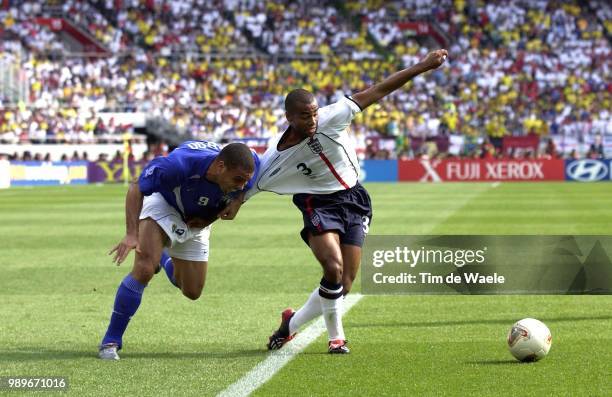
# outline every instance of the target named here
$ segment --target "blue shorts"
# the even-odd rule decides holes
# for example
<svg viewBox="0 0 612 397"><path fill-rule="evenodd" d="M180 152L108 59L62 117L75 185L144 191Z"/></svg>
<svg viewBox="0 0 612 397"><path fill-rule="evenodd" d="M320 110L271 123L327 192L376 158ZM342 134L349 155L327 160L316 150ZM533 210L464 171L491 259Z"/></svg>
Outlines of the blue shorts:
<svg viewBox="0 0 612 397"><path fill-rule="evenodd" d="M303 215L304 227L301 232L302 239L308 244L308 236L309 232L315 235L327 231L338 231L341 244L357 245L361 247L368 232L372 216L371 200L367 191L363 186L357 183L353 188L328 194L297 194L293 196L293 203L299 208Z"/></svg>

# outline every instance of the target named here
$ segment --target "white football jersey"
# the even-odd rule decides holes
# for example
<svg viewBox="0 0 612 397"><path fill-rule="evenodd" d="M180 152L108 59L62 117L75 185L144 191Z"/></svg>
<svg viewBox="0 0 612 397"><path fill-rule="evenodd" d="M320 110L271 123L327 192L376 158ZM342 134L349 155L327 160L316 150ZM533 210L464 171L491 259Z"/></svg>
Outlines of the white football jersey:
<svg viewBox="0 0 612 397"><path fill-rule="evenodd" d="M246 199L261 191L268 191L280 194L296 194L300 193L321 194L327 194L351 188L357 183L360 169L353 141L348 134L348 128L356 113L361 112L359 107L351 98L346 97L335 103L318 109L318 127L312 139L308 138L289 148L278 152L277 145L283 135L270 140L269 147L261 159L261 166L257 180L252 189L247 192Z"/></svg>

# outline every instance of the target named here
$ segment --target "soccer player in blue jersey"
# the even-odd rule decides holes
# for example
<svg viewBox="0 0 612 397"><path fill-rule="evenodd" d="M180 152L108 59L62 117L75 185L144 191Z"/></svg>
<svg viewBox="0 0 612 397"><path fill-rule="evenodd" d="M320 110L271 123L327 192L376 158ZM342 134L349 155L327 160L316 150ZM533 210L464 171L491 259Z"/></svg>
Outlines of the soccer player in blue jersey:
<svg viewBox="0 0 612 397"><path fill-rule="evenodd" d="M118 351L122 346L122 338L130 320L139 307L144 289L155 274L163 268L171 282L188 298L194 300L198 299L204 287L208 263L210 226L216 219L234 219L243 201L245 193L253 184L259 168L259 158L246 145L238 143L229 144L222 149L215 143L200 141L184 142L167 157L159 157L151 161L143 170L137 182L130 185L126 199L126 235L110 252L118 266L123 262L131 250L135 249L135 258L132 271L122 281L117 292L109 325L99 348L99 358L107 360L119 360Z"/></svg>

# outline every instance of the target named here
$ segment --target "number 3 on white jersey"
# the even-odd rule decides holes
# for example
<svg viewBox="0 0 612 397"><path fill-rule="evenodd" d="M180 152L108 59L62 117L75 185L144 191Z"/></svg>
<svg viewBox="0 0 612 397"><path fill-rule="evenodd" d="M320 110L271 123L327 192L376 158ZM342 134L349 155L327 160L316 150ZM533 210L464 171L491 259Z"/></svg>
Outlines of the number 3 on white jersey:
<svg viewBox="0 0 612 397"><path fill-rule="evenodd" d="M364 233L367 234L368 234L369 230L370 218L366 216L362 216L363 230Z"/></svg>

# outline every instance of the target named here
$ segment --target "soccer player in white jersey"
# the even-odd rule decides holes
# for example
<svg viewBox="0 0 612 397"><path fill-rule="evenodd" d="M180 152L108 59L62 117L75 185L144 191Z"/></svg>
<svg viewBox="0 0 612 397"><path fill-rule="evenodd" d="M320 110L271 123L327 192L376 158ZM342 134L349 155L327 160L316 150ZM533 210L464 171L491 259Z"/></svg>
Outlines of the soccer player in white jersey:
<svg viewBox="0 0 612 397"><path fill-rule="evenodd" d="M293 202L302 211L304 224L301 235L323 268L323 277L304 305L296 312L289 308L282 312L280 328L269 338L268 349L278 349L291 340L302 325L322 314L328 331L328 353L349 353L342 324L342 297L349 292L358 270L361 258L361 247L368 231L372 215L370 199L366 190L358 183L359 169L357 157L347 130L356 113L360 112L402 86L416 76L443 65L448 51L441 49L430 53L420 62L408 68L395 73L379 83L330 105L320 108L314 96L306 90L298 89L288 93L285 102L285 109L289 127L280 138L271 141L268 149L261 160L261 168L256 184L247 194L247 198L260 191L269 191L281 194L293 194Z"/></svg>

